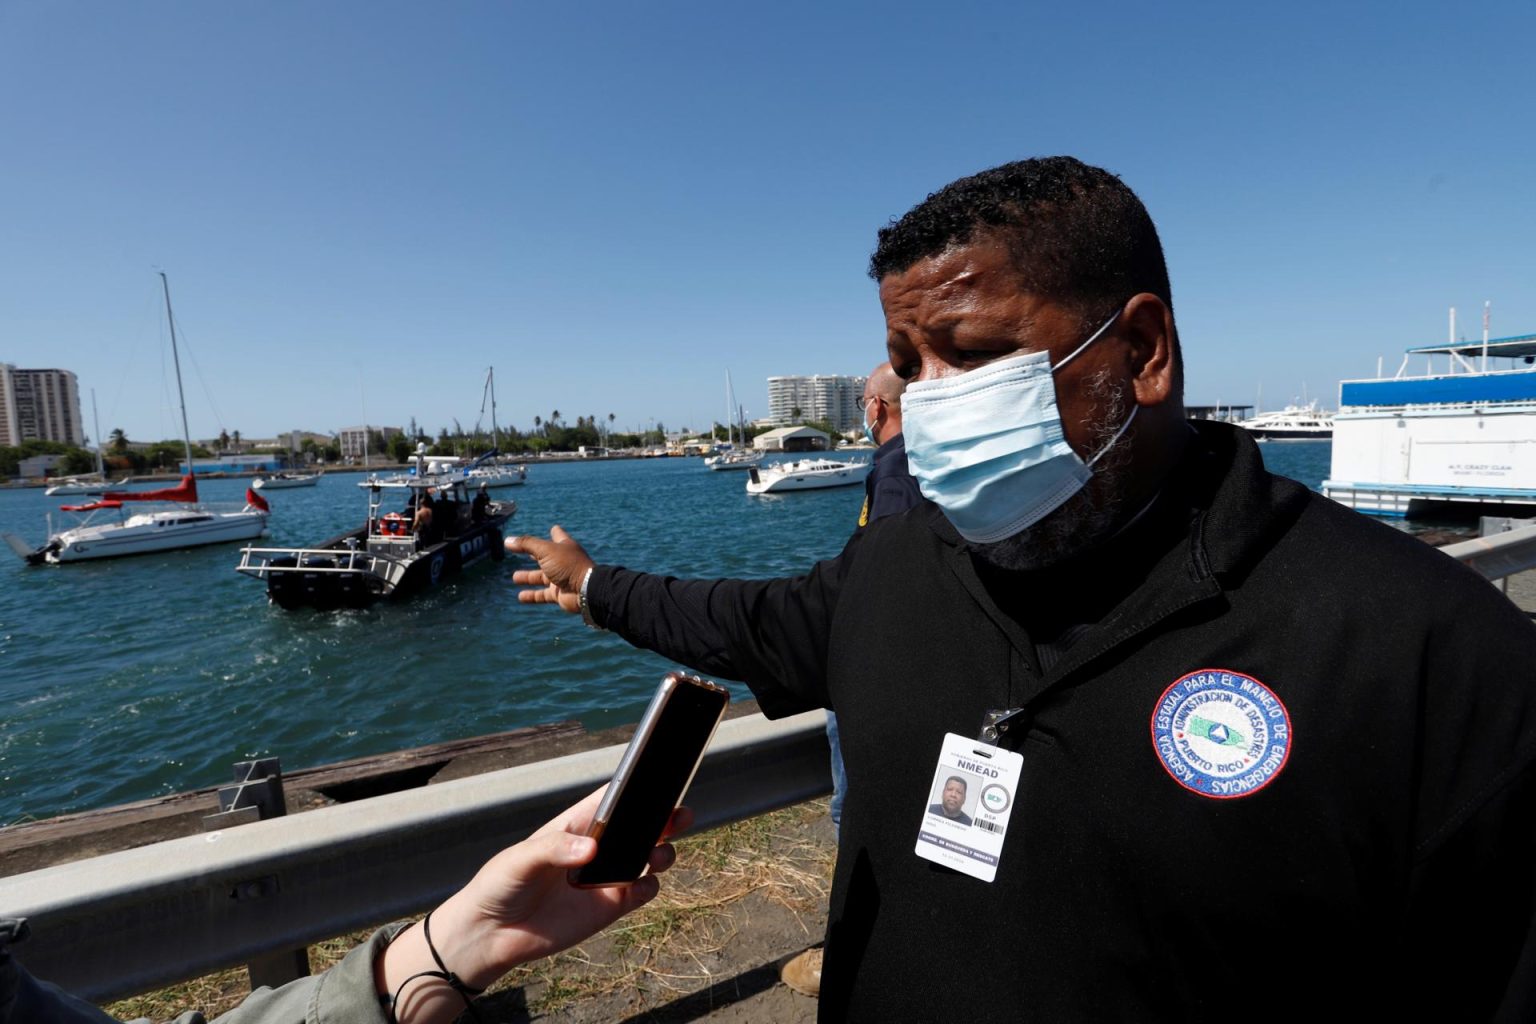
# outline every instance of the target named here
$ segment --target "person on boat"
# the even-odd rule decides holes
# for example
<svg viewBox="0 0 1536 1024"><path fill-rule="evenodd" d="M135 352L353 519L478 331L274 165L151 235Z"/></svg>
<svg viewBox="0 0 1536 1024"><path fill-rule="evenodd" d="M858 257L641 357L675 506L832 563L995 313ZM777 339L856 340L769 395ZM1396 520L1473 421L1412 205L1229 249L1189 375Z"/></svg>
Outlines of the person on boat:
<svg viewBox="0 0 1536 1024"><path fill-rule="evenodd" d="M883 516L902 513L924 501L908 467L901 427L901 397L907 383L894 372L888 362L880 362L869 374L859 401L864 435L876 447L871 470L864 480L865 497L856 526L859 531ZM781 980L792 989L813 997L819 994L824 949L818 946L790 958L780 970ZM833 789L829 809L835 833L839 831L847 781L835 712L827 711L827 729Z"/></svg>
<svg viewBox="0 0 1536 1024"><path fill-rule="evenodd" d="M1227 1020L1291 1021L1317 1015L1379 1019L1536 1020L1536 640L1536 625L1480 576L1415 539L1266 471L1258 445L1233 425L1184 418L1182 358L1162 243L1142 203L1118 177L1065 156L1011 163L948 184L882 230L870 266L884 312L891 367L907 381L902 421L910 468L930 504L868 524L834 557L789 580L684 580L595 563L563 529L507 545L539 563L514 574L525 602L549 603L700 672L746 682L770 718L824 706L836 709L849 780L832 895L819 1012L824 1020L946 1020L956 1015L951 977L984 980L964 1014L974 1020ZM946 851L921 839L933 779L949 767L988 777L967 843Z"/></svg>
<svg viewBox="0 0 1536 1024"><path fill-rule="evenodd" d="M675 858L674 848L664 841L650 855L650 872L627 887L584 889L570 885L567 872L595 857L596 840L584 835L603 791L599 790L550 821L527 839L497 854L460 890L417 923L402 922L383 927L326 972L273 989L260 988L214 1024L302 1024L311 1020L362 1024L445 1024L458 1018L486 988L517 965L554 954L581 941L653 899L660 889L656 874L668 870ZM115 1019L88 1003L30 975L11 953L13 944L23 956L28 929L25 920L0 918L0 1024L118 1024ZM688 827L692 814L683 808L673 816L668 835ZM189 1010L173 1024L204 1024L204 1014Z"/></svg>
<svg viewBox="0 0 1536 1024"><path fill-rule="evenodd" d="M415 491L416 505L412 523L412 532L425 542L430 539L434 516L434 502L429 489L423 488Z"/></svg>
<svg viewBox="0 0 1536 1024"><path fill-rule="evenodd" d="M488 493L487 483L481 482L478 486L476 495L471 506L471 513L472 521L476 523L483 522L488 516L488 511L491 503Z"/></svg>

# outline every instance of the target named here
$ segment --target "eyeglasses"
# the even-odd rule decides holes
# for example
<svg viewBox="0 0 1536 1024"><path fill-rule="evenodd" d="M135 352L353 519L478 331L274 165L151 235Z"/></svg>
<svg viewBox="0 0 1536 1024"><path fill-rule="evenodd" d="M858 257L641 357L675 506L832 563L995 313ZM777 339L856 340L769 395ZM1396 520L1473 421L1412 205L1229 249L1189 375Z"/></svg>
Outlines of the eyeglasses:
<svg viewBox="0 0 1536 1024"><path fill-rule="evenodd" d="M880 399L879 395L872 395L868 396L862 396L856 400L856 406L861 412L865 410L868 404L872 401Z"/></svg>

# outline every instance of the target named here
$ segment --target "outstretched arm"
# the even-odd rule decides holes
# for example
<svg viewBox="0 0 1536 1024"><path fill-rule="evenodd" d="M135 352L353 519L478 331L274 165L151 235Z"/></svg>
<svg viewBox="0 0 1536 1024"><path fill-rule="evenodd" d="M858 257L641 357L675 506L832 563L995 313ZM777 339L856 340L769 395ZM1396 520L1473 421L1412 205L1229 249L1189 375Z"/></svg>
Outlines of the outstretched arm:
<svg viewBox="0 0 1536 1024"><path fill-rule="evenodd" d="M595 564L588 554L562 527L554 526L548 540L527 536L507 539L506 550L534 557L540 568L514 571L513 582L531 588L518 593L521 602L556 604L568 613L580 613L585 586L590 624L613 631L632 644L710 675L747 682L770 718L827 705L825 689L827 640L850 544L842 556L817 563L806 576L774 580L683 580Z"/></svg>
<svg viewBox="0 0 1536 1024"><path fill-rule="evenodd" d="M549 540L531 536L513 536L504 541L507 552L528 555L538 562L539 568L534 570L518 570L513 573L513 583L536 589L519 591L518 600L524 603L556 603L563 610L573 614L580 614L580 587L594 563L583 548L559 524L551 527Z"/></svg>

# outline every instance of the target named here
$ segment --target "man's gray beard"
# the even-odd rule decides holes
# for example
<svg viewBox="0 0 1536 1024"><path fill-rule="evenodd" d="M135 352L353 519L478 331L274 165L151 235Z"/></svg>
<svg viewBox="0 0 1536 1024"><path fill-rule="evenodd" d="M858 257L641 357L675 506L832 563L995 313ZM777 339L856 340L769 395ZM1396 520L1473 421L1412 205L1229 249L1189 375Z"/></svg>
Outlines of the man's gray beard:
<svg viewBox="0 0 1536 1024"><path fill-rule="evenodd" d="M1115 386L1112 373L1106 368L1089 379L1083 388L1090 404L1090 459L1095 452L1104 452L1093 466L1093 477L1078 492L1041 521L1015 535L996 542L973 545L973 549L984 562L996 568L1011 571L1039 570L1063 562L1087 549L1116 529L1122 513L1131 456L1127 435L1114 439L1130 411L1125 391Z"/></svg>

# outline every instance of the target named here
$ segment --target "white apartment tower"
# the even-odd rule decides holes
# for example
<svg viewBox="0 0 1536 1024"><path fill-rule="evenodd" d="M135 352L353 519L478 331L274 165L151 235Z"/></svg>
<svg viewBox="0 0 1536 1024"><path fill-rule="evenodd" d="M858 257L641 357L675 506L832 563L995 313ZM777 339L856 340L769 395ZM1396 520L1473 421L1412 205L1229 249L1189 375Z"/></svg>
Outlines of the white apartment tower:
<svg viewBox="0 0 1536 1024"><path fill-rule="evenodd" d="M867 378L860 376L812 375L808 376L773 376L768 378L769 406L769 419L778 425L785 426L811 420L827 421L838 431L843 432L859 428L861 414L857 402L862 394Z"/></svg>
<svg viewBox="0 0 1536 1024"><path fill-rule="evenodd" d="M53 441L79 447L85 443L82 425L77 379L73 372L59 369L19 369L10 364L0 362L0 446L16 446L28 440Z"/></svg>

